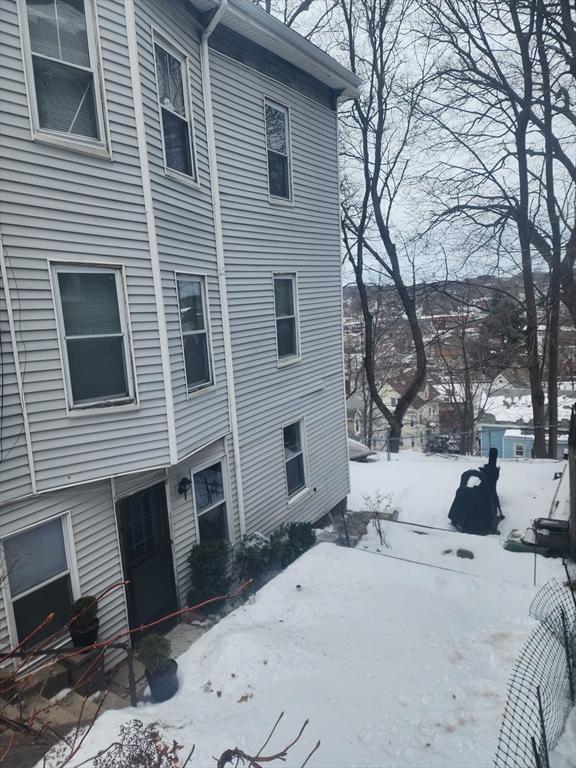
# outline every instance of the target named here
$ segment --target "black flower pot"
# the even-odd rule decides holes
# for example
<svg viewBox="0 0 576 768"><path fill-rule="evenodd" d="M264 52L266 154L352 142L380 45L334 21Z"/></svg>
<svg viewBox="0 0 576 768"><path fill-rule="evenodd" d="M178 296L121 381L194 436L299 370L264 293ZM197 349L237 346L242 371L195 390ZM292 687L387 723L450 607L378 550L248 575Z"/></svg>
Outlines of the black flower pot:
<svg viewBox="0 0 576 768"><path fill-rule="evenodd" d="M72 640L73 646L77 648L88 647L94 644L97 640L99 625L99 619L96 619L92 627L85 629L86 628L81 629L76 626L74 622L70 623L69 628L70 635Z"/></svg>
<svg viewBox="0 0 576 768"><path fill-rule="evenodd" d="M176 661L171 659L168 667L162 672L153 676L146 669L145 674L150 688L153 699L157 702L165 701L173 697L178 690L179 685L177 675L178 666Z"/></svg>

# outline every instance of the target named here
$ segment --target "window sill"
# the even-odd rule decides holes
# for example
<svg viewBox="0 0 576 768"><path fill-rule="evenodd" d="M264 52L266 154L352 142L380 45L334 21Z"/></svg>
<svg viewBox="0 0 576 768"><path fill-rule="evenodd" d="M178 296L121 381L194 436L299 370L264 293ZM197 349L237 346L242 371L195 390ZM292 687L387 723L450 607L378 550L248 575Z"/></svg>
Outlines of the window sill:
<svg viewBox="0 0 576 768"><path fill-rule="evenodd" d="M212 391L216 389L216 385L213 381L212 383L208 383L204 385L199 386L191 390L187 391L186 396L187 399L191 399L201 394Z"/></svg>
<svg viewBox="0 0 576 768"><path fill-rule="evenodd" d="M296 503L307 496L311 491L310 487L306 486L297 492L292 496L288 498L288 505L290 506Z"/></svg>
<svg viewBox="0 0 576 768"><path fill-rule="evenodd" d="M140 410L140 405L135 402L116 405L104 406L93 405L89 407L68 409L68 416L71 418L80 418L86 416L92 417L102 415L132 412Z"/></svg>
<svg viewBox="0 0 576 768"><path fill-rule="evenodd" d="M33 130L33 140L42 143L101 159L112 160L112 154L106 145L101 143L90 144L48 133L41 131Z"/></svg>
<svg viewBox="0 0 576 768"><path fill-rule="evenodd" d="M301 362L303 356L299 355L298 355L277 359L277 368L284 368Z"/></svg>
<svg viewBox="0 0 576 768"><path fill-rule="evenodd" d="M269 201L270 205L275 206L282 207L286 207L290 208L295 206L294 200L292 198L290 199L275 197L269 195Z"/></svg>
<svg viewBox="0 0 576 768"><path fill-rule="evenodd" d="M197 190L201 189L198 179L165 166L164 171L166 177L174 180L186 185L187 186Z"/></svg>

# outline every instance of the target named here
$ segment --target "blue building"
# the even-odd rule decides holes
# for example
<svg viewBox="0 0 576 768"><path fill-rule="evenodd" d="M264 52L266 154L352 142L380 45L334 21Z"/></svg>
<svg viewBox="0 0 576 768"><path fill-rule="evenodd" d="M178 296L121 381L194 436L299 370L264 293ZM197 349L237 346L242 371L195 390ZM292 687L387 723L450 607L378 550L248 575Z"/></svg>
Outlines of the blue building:
<svg viewBox="0 0 576 768"><path fill-rule="evenodd" d="M518 427L511 427L505 424L481 424L479 428L481 455L488 457L490 448L495 447L498 451L498 457L507 459L531 457L534 440L533 434L527 429L522 429ZM557 459L562 459L567 451L567 435L558 435Z"/></svg>

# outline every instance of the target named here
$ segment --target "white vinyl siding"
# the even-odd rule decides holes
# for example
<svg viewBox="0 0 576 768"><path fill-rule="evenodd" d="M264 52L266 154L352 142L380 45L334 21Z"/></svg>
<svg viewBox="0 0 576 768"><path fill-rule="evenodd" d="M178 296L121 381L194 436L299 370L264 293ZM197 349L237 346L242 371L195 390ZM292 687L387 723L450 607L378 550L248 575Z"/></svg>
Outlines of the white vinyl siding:
<svg viewBox="0 0 576 768"><path fill-rule="evenodd" d="M290 150L289 117L288 109L281 105L265 100L265 113L267 160L269 193L271 198L290 201L292 196Z"/></svg>
<svg viewBox="0 0 576 768"><path fill-rule="evenodd" d="M297 302L297 295L296 276L291 274L274 275L274 291L277 355L279 362L287 362L299 356L299 336Z"/></svg>
<svg viewBox="0 0 576 768"><path fill-rule="evenodd" d="M157 92L163 145L165 168L167 172L173 172L196 181L196 168L188 78L188 59L170 46L155 40L154 47Z"/></svg>
<svg viewBox="0 0 576 768"><path fill-rule="evenodd" d="M23 47L25 54L32 123L36 138L51 138L103 148L106 144L102 90L99 66L93 0L19 0L21 5Z"/></svg>
<svg viewBox="0 0 576 768"><path fill-rule="evenodd" d="M206 291L204 279L200 277L176 275L181 334L187 385L188 392L213 384L209 328L206 306Z"/></svg>
<svg viewBox="0 0 576 768"><path fill-rule="evenodd" d="M54 265L54 285L68 398L70 408L82 408L129 403L134 400L132 369L120 269L74 265Z"/></svg>

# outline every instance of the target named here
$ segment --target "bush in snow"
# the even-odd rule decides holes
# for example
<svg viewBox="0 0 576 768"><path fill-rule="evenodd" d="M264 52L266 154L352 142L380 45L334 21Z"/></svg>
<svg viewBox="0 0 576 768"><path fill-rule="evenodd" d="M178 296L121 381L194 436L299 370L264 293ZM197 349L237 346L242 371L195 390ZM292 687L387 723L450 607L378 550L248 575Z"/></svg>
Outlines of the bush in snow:
<svg viewBox="0 0 576 768"><path fill-rule="evenodd" d="M316 543L316 536L311 523L301 522L295 522L287 525L283 525L274 530L270 537L271 555L271 561L276 564L285 567L291 563Z"/></svg>
<svg viewBox="0 0 576 768"><path fill-rule="evenodd" d="M120 727L120 739L95 757L92 762L93 768L180 768L181 764L177 754L183 748L174 741L169 747L162 738L157 727L153 725L146 726L139 720L135 719L127 722Z"/></svg>
<svg viewBox="0 0 576 768"><path fill-rule="evenodd" d="M230 566L231 546L227 541L221 540L217 541L207 541L199 544L192 548L189 558L189 562L191 570L192 587L188 593L188 605L193 606L211 598L226 595L229 590L231 582Z"/></svg>
<svg viewBox="0 0 576 768"><path fill-rule="evenodd" d="M244 538L238 548L236 556L236 560L239 570L241 578L257 578L270 568L272 550L269 539L262 534L257 532L249 535Z"/></svg>

